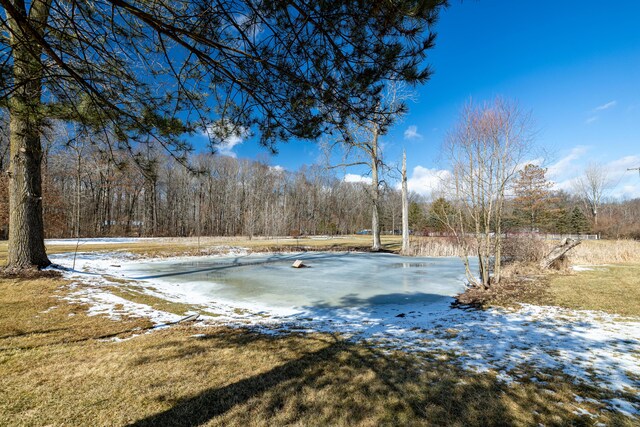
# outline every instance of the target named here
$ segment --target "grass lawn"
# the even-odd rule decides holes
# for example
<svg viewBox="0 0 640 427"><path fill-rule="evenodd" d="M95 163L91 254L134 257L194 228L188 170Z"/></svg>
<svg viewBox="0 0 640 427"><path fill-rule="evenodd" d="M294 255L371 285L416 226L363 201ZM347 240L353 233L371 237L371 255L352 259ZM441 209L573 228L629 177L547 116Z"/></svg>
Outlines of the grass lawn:
<svg viewBox="0 0 640 427"><path fill-rule="evenodd" d="M520 382L509 385L498 382L492 373L474 374L458 368L452 355L389 352L364 344L354 344L328 334L268 336L241 329L178 326L143 334L149 324L145 319L122 319L118 321L98 316L86 316L86 306L61 299L68 291L68 281L50 277L24 280L0 279L0 425L133 425L137 426L182 425L363 425L367 426L388 425L592 425L594 420L580 410L599 415L596 421L611 425L633 425L630 420L589 401L577 402L574 395L601 400L612 397L594 387L577 384L557 372L531 372L547 383L530 381L525 376Z"/></svg>
<svg viewBox="0 0 640 427"><path fill-rule="evenodd" d="M587 267L591 270L554 273L544 276L517 277L502 281L488 290L479 290L471 289L460 297L460 301L465 304L476 304L482 306L494 306L517 307L518 303L556 306L579 310L597 310L619 315L640 318L640 263Z"/></svg>
<svg viewBox="0 0 640 427"><path fill-rule="evenodd" d="M640 317L640 264L616 264L612 265L589 267L593 270L580 271L567 275L559 275L551 277L548 292L551 304L577 309L592 310L600 310L626 316L635 316Z"/></svg>

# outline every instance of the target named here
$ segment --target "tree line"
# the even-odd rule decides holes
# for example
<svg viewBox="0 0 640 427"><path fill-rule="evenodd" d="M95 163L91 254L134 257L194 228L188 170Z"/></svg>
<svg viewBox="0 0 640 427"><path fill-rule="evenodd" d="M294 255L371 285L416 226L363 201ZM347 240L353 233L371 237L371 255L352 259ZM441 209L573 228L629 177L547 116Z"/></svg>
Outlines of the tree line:
<svg viewBox="0 0 640 427"><path fill-rule="evenodd" d="M107 150L109 146L96 137L72 137L64 130L67 125L61 124L45 137L43 167L45 233L48 238L61 238L107 236L188 236L205 235L228 236L268 236L338 234L352 234L371 227L372 214L369 184L346 182L336 175L336 171L318 165L304 166L294 172L270 165L265 161L241 159L209 153L190 155L187 168L180 161L150 145L132 153ZM401 227L400 192L393 188L383 187L380 195L381 229L390 234ZM8 227L7 181L4 173L0 183L0 236L6 238ZM7 166L7 156L4 142L0 147L0 165Z"/></svg>
<svg viewBox="0 0 640 427"><path fill-rule="evenodd" d="M43 185L46 191L43 201L46 236L50 238L109 236L129 236L262 235L267 236L335 234L349 234L372 229L371 184L344 182L336 173L338 169L328 169L319 165L305 166L294 172L270 166L267 160L255 161L205 153L190 156L188 169L178 160L150 144L144 145L136 151L111 151L102 136L77 133L69 123L56 123L45 132L43 140ZM530 164L516 172L506 198L501 228L509 233L528 232L569 234L598 233L603 237L620 238L640 238L640 199L628 200L604 199L599 206L598 225L594 221L591 208L580 194L553 189L543 167ZM414 234L446 233L455 211L453 197L443 192L429 199L411 193L409 209L409 227ZM7 239L9 210L7 192L8 140L6 115L0 115L0 204L0 237ZM387 233L399 232L401 221L401 194L395 187L382 185L379 203L381 230Z"/></svg>

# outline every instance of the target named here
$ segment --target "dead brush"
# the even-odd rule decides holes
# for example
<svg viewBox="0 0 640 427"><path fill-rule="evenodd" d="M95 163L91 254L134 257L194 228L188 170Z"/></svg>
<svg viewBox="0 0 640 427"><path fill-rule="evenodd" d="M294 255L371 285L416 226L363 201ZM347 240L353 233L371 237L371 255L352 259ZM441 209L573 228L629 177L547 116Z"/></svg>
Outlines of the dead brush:
<svg viewBox="0 0 640 427"><path fill-rule="evenodd" d="M436 257L470 256L473 252L473 246L468 240L460 243L453 237L419 237L414 239L413 239L410 245L410 253L407 255L415 256Z"/></svg>
<svg viewBox="0 0 640 427"><path fill-rule="evenodd" d="M523 236L513 236L503 239L502 244L502 260L505 265L516 263L539 263L547 253L551 250L552 244L551 242L543 240L536 236L532 235L525 235Z"/></svg>
<svg viewBox="0 0 640 427"><path fill-rule="evenodd" d="M569 253L569 260L572 265L599 265L613 263L633 263L640 262L640 241L630 240L601 240L593 241L584 241Z"/></svg>

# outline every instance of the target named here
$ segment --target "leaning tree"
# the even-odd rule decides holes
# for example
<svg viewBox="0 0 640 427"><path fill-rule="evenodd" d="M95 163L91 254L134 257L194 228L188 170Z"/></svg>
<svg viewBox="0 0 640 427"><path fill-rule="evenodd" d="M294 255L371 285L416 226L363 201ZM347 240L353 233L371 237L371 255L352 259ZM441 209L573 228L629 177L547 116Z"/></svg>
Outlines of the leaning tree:
<svg viewBox="0 0 640 427"><path fill-rule="evenodd" d="M434 38L431 27L446 0L337 1L209 0L0 0L3 11L0 21L0 102L10 115L10 226L8 268L16 269L49 265L43 239L41 171L41 134L51 119L72 121L108 135L114 149L134 150L137 143L151 139L181 160L190 148L183 135L206 129L213 144L234 134L257 133L262 144L273 149L275 142L295 138L314 139L327 130L352 121L364 121L377 111L381 89L389 76L415 85L426 80L430 71L422 64Z"/></svg>

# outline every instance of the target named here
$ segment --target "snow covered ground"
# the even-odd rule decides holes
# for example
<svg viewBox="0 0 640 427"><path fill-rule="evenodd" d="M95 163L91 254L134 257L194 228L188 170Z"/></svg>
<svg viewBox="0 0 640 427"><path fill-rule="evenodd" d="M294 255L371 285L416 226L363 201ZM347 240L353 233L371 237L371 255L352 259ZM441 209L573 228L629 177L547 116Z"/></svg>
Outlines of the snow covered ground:
<svg viewBox="0 0 640 427"><path fill-rule="evenodd" d="M359 307L309 306L293 310L280 307L251 307L218 301L194 288L187 280L180 286L168 286L160 280L150 279L132 284L150 294L172 301L192 304L195 309L215 313L216 317L205 317L205 322L210 324L249 325L270 334L293 330L338 332L355 340L368 340L380 345L412 352L437 352L448 351L456 355L456 363L475 371L495 371L504 382L518 381L531 368L540 373L536 381L547 381L545 370L559 370L579 380L601 388L640 396L640 319L627 319L601 312L577 311L554 307L523 305L519 310L491 309L483 311L454 309L450 307L451 298L400 304L363 305ZM90 286L78 286L72 298L88 303L92 314L104 313L114 316L128 314L148 317L159 323L174 321L180 316L158 311L144 305L130 302L109 293L103 286L118 284L110 281L108 277L122 277L122 265L133 260L133 255L119 253L78 253L75 271L65 271L66 276ZM640 416L640 397L628 399L616 398L604 403L612 409L634 417ZM71 266L73 254L52 255L52 261L67 268Z"/></svg>
<svg viewBox="0 0 640 427"><path fill-rule="evenodd" d="M45 242L46 245L75 245L79 243L79 246L90 244L97 244L101 245L110 244L124 244L141 242L154 240L158 240L161 238L127 238L123 237L109 238L92 238L70 239L46 239Z"/></svg>

